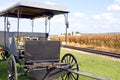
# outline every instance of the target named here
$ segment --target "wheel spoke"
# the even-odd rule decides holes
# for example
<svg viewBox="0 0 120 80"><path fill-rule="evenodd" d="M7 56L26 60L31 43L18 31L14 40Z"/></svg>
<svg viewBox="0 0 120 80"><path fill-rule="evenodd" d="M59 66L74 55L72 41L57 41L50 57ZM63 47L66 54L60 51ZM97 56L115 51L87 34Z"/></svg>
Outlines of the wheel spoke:
<svg viewBox="0 0 120 80"><path fill-rule="evenodd" d="M76 78L72 73L71 75L75 80Z"/></svg>
<svg viewBox="0 0 120 80"><path fill-rule="evenodd" d="M77 70L79 68L72 68L72 70Z"/></svg>
<svg viewBox="0 0 120 80"><path fill-rule="evenodd" d="M71 73L69 77L70 77L70 80L74 80L72 76L71 77Z"/></svg>
<svg viewBox="0 0 120 80"><path fill-rule="evenodd" d="M11 80L14 80L15 76L14 78L14 75L12 75L8 78Z"/></svg>
<svg viewBox="0 0 120 80"><path fill-rule="evenodd" d="M74 60L73 57L71 62L72 64Z"/></svg>
<svg viewBox="0 0 120 80"><path fill-rule="evenodd" d="M76 67L76 63L75 63L71 65L70 68Z"/></svg>
<svg viewBox="0 0 120 80"><path fill-rule="evenodd" d="M73 61L73 58L70 56L70 63L74 62Z"/></svg>
<svg viewBox="0 0 120 80"><path fill-rule="evenodd" d="M65 64L70 64L70 66L68 68L72 70L77 70L78 72L79 68L76 58L71 54L67 54L65 55L64 55L61 61L62 62L67 63ZM74 74L74 73L69 72L67 73L63 76L61 77L63 77L62 80L78 80L79 76L78 74Z"/></svg>
<svg viewBox="0 0 120 80"><path fill-rule="evenodd" d="M67 56L67 63L69 63L69 56Z"/></svg>
<svg viewBox="0 0 120 80"><path fill-rule="evenodd" d="M71 56L70 55L68 60L70 64L71 63L70 60L71 60Z"/></svg>
<svg viewBox="0 0 120 80"><path fill-rule="evenodd" d="M64 62L67 63L67 60L65 56Z"/></svg>
<svg viewBox="0 0 120 80"><path fill-rule="evenodd" d="M69 75L65 75L65 80L67 80L68 76Z"/></svg>

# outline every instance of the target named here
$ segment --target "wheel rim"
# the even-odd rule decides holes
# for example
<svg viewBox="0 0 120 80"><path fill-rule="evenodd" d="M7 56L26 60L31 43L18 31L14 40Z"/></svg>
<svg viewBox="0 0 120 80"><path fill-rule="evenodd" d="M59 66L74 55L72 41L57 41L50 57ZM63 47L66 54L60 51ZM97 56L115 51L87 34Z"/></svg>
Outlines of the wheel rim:
<svg viewBox="0 0 120 80"><path fill-rule="evenodd" d="M16 64L14 56L10 56L9 60L8 61L8 80L17 80L17 73Z"/></svg>
<svg viewBox="0 0 120 80"><path fill-rule="evenodd" d="M68 53L69 54L65 54L62 59L61 61L62 63L66 63L71 65L69 68L69 69L79 71L79 68L78 63L76 59L73 55ZM68 73L62 76L62 80L78 80L79 79L79 75L74 73L68 72Z"/></svg>

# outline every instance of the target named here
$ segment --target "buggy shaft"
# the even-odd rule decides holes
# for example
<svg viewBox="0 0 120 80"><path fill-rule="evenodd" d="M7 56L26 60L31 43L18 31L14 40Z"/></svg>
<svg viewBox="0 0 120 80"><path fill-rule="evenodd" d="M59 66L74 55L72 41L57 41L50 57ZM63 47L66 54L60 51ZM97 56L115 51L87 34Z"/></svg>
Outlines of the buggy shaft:
<svg viewBox="0 0 120 80"><path fill-rule="evenodd" d="M72 73L74 73L85 76L96 79L101 80L112 80L101 76L94 75L89 73L77 71L75 70L68 69L66 70Z"/></svg>

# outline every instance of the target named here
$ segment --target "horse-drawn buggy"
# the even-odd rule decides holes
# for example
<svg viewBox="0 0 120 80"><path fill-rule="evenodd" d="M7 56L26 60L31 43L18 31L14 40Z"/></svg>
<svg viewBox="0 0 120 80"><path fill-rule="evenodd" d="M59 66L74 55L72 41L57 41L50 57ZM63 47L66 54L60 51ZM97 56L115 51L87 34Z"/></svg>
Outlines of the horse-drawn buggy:
<svg viewBox="0 0 120 80"><path fill-rule="evenodd" d="M73 73L67 70L74 70L79 71L79 69L77 61L73 55L72 54L68 54L64 55L62 59L60 61L60 48L61 44L60 41L54 41L48 40L49 33L47 33L47 24L45 24L45 33L33 32L33 30L34 22L33 24L34 19L39 18L43 18L47 19L44 21L46 21L50 20L53 16L63 14L65 18L65 23L67 28L68 26L68 15L69 11L62 7L54 5L43 4L23 1L20 2L12 6L7 9L0 12L0 16L3 17L4 21L4 31L0 31L0 47L2 48L3 52L2 54L4 59L8 59L8 80L18 80L18 76L23 75L27 75L35 79L36 80L53 80L58 78L59 77L63 78L61 79L64 80L78 80L79 76L78 74ZM20 27L19 22L20 24L20 19L28 19L32 20L32 32L20 32L19 27ZM17 20L17 28L16 32L12 32L10 31L10 27L9 18L16 18ZM20 73L18 71L17 65L20 65L24 70L24 72ZM22 39L22 43L21 41Z"/></svg>

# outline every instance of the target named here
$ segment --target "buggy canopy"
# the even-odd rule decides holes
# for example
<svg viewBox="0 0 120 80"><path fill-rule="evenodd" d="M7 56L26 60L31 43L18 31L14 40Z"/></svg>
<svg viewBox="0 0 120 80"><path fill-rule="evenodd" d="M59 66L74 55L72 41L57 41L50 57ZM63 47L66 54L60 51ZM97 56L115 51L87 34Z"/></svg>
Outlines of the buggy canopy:
<svg viewBox="0 0 120 80"><path fill-rule="evenodd" d="M67 13L69 13L69 11L65 8L60 6L54 5L44 4L33 2L26 1L22 1L18 2L17 4L15 4L7 9L0 12L0 16L14 17L17 18L18 17L17 13L18 15L18 11L20 15L19 18L26 18L31 19L36 18L50 16L48 17L53 17L55 15Z"/></svg>

